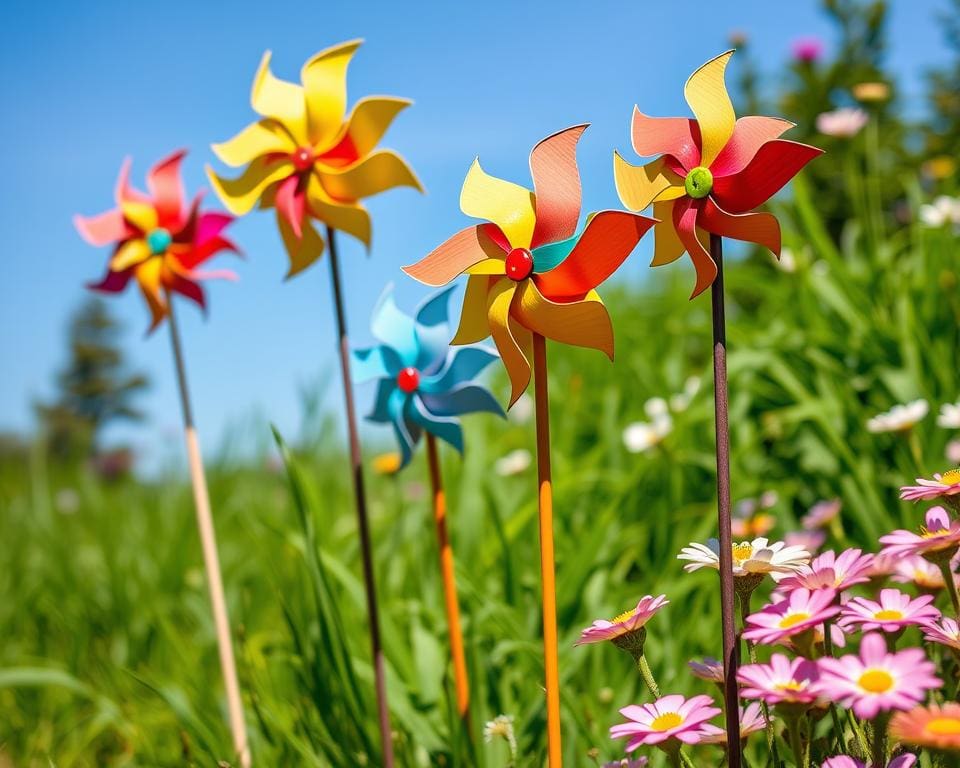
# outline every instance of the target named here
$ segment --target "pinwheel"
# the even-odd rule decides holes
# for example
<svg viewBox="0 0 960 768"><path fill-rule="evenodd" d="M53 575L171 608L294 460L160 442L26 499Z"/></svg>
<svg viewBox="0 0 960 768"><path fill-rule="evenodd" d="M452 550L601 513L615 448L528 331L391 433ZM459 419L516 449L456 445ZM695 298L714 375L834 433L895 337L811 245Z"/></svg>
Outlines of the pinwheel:
<svg viewBox="0 0 960 768"><path fill-rule="evenodd" d="M691 299L704 291L717 277L718 271L707 236L727 237L764 245L779 257L781 242L779 222L772 214L752 210L767 201L822 150L800 143L778 138L795 124L778 118L747 116L737 120L724 82L724 71L733 53L729 51L704 64L688 80L683 92L696 119L649 117L635 108L632 125L632 144L640 156L662 155L641 167L631 166L618 153L614 154L615 183L622 202L630 210L641 211L653 204L653 214L660 222L655 231L655 253L652 266L666 265L688 252L696 271L696 283Z"/></svg>
<svg viewBox="0 0 960 768"><path fill-rule="evenodd" d="M368 610L383 767L392 768L394 760L386 684L359 437L350 382L350 356L335 237L337 228L354 236L370 248L371 221L362 199L401 185L423 190L412 170L397 153L375 148L396 115L411 102L395 97L363 97L346 115L346 77L348 66L362 41L345 42L318 53L301 68L301 85L280 80L270 72L270 53L265 54L255 77L251 94L252 108L262 117L228 141L213 148L225 164L245 168L239 177L228 181L208 169L210 180L226 206L239 216L257 206L276 209L277 223L290 262L289 278L319 259L326 245L313 222L325 225L335 309L350 454Z"/></svg>
<svg viewBox="0 0 960 768"><path fill-rule="evenodd" d="M487 221L461 230L416 264L404 268L407 273L428 285L444 285L463 273L469 275L460 324L453 344L470 344L492 336L512 382L511 405L520 397L535 372L535 388L545 677L549 766L559 768L561 761L555 584L545 338L602 351L613 358L613 335L609 316L595 289L619 267L654 221L628 212L602 211L588 217L583 231L576 233L581 207L580 179L576 161L576 146L586 126L578 124L538 142L529 155L534 191L486 174L476 160L470 168L459 199L463 213Z"/></svg>
<svg viewBox="0 0 960 768"><path fill-rule="evenodd" d="M178 293L205 307L205 297L199 281L210 277L235 277L230 272L202 272L197 268L221 251L238 251L223 233L234 217L220 212L201 212L199 195L187 206L179 168L186 152L177 151L154 165L146 176L149 195L135 189L129 183L130 160L123 162L115 193L117 208L92 217L74 216L74 223L81 236L93 246L109 246L113 249L104 280L87 286L96 291L120 292L135 278L152 313L151 332L168 317L183 416L187 455L218 646L235 757L243 768L249 768L251 761L212 516L201 453L188 392L185 364L173 304L173 293Z"/></svg>
<svg viewBox="0 0 960 768"><path fill-rule="evenodd" d="M751 116L736 119L723 76L733 52L729 51L702 65L687 81L684 95L696 119L649 117L635 108L632 127L633 146L639 155L662 155L642 167L633 167L614 152L614 177L622 203L631 210L642 211L652 204L654 216L660 220L655 230L655 252L652 267L670 263L688 252L695 267L696 281L691 299L711 287L712 304L718 484L718 510L725 705L729 768L740 767L736 644L730 498L728 409L722 257L722 236L764 245L779 257L781 239L779 223L772 214L752 210L767 201L822 150L779 138L793 123L775 118Z"/></svg>
<svg viewBox="0 0 960 768"><path fill-rule="evenodd" d="M454 572L454 561L446 524L446 506L436 440L442 439L459 451L463 452L463 435L457 417L468 413L487 412L504 415L500 406L487 390L471 380L496 359L495 353L478 346L463 347L453 350L449 346L448 304L452 287L425 299L412 318L400 311L393 300L392 286L386 290L373 314L371 331L381 345L354 352L357 380L377 380L377 391L370 421L392 425L401 449L401 468L407 465L422 434L426 435L429 471L433 495L433 508L439 546L441 568L459 714L466 720L469 706L469 689Z"/></svg>
<svg viewBox="0 0 960 768"><path fill-rule="evenodd" d="M230 271L202 272L198 268L221 251L238 251L233 243L221 235L234 217L220 212L201 212L199 194L189 207L185 201L180 167L185 151L178 151L159 161L147 174L148 195L135 189L129 183L130 160L123 162L115 191L116 208L92 217L74 216L74 223L82 237L93 246L111 246L113 251L105 278L89 287L100 292L115 293L123 291L132 279L136 280L152 314L151 331L155 329L169 313L169 294L176 292L205 307L205 296L199 280L216 277L236 279Z"/></svg>
<svg viewBox="0 0 960 768"><path fill-rule="evenodd" d="M371 221L362 199L398 186L410 186L422 191L419 181L405 161L393 151L375 148L397 114L410 104L410 100L388 96L364 97L346 115L346 76L349 63L363 41L355 40L331 47L315 55L302 68L300 85L277 79L270 70L271 52L265 52L254 80L251 95L252 108L262 117L228 141L213 145L214 152L225 165L246 168L238 178L225 180L208 167L208 177L227 208L236 215L244 215L257 206L276 209L277 223L290 261L289 278L311 265L324 251L324 241L313 225L314 220L352 235L369 247L371 242Z"/></svg>

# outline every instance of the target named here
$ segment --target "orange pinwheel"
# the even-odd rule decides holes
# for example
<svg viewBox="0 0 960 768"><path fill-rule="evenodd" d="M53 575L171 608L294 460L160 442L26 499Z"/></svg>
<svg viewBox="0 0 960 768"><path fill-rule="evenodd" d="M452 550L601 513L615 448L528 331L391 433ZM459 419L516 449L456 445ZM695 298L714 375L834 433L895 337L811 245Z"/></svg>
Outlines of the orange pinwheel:
<svg viewBox="0 0 960 768"><path fill-rule="evenodd" d="M315 220L355 236L369 248L372 223L360 200L400 185L423 190L412 170L396 152L375 148L397 114L412 102L406 99L380 96L362 98L346 116L346 78L348 65L362 41L357 40L334 46L315 55L302 68L300 85L278 79L270 72L270 51L264 55L252 86L251 105L261 118L233 138L212 148L222 162L232 167L246 167L237 179L223 179L208 168L208 177L226 207L235 215L247 214L255 205L276 210L279 229L290 261L289 278L314 262L322 254L326 244L311 222Z"/></svg>
<svg viewBox="0 0 960 768"><path fill-rule="evenodd" d="M729 51L702 65L688 80L683 93L696 119L649 117L635 108L632 125L632 144L638 156L662 155L639 168L628 164L618 153L614 154L615 181L621 201L629 210L640 211L653 204L653 216L661 220L656 228L653 267L671 263L687 251L696 267L696 283L691 299L711 285L717 276L717 266L710 255L707 235L712 234L764 245L779 257L781 242L779 222L771 213L752 211L771 197L822 150L807 145L778 138L794 124L778 118L751 116L736 118L724 81L724 71L733 51Z"/></svg>
<svg viewBox="0 0 960 768"><path fill-rule="evenodd" d="M576 234L581 207L581 184L575 156L577 143L587 125L578 125L559 132L538 143L529 154L534 191L487 174L476 160L470 168L461 191L460 203L463 213L489 222L462 229L419 262L403 269L414 278L432 286L444 285L463 273L469 275L460 324L452 344L471 344L492 335L512 383L511 405L519 398L530 382L533 334L569 344L601 350L612 359L614 342L610 317L595 289L623 263L646 231L655 223L653 219L622 211L602 211L589 216L582 233Z"/></svg>
<svg viewBox="0 0 960 768"><path fill-rule="evenodd" d="M236 279L231 271L202 272L197 268L221 251L237 251L236 246L221 234L233 220L232 216L219 212L201 212L199 194L190 206L186 206L179 166L186 152L179 151L159 161L147 174L148 195L129 185L130 159L126 160L121 169L115 192L117 207L94 217L74 216L74 224L83 238L95 246L113 245L113 251L106 276L98 283L88 286L94 290L112 293L121 292L132 279L136 279L153 317L150 331L155 329L169 313L168 292L178 292L204 308L206 299L199 280L216 277Z"/></svg>

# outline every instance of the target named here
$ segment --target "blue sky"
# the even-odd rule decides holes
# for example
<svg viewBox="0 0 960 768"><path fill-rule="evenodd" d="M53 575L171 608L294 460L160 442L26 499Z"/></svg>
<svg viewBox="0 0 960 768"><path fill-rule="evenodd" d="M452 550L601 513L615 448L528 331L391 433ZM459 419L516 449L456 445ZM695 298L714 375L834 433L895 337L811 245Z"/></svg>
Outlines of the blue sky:
<svg viewBox="0 0 960 768"><path fill-rule="evenodd" d="M485 0L477 3L183 2L55 2L5 3L0 13L3 30L0 139L6 192L0 214L4 243L0 264L0 353L5 362L0 381L0 430L30 430L33 399L49 395L56 369L63 361L66 318L83 297L83 283L100 275L107 253L85 246L70 225L73 212L96 213L112 205L112 188L123 156L134 156L134 179L140 179L154 160L180 146L191 150L185 166L188 189L204 185L203 164L211 160L209 144L231 136L254 118L248 103L251 80L264 49L272 49L274 73L295 81L302 61L327 45L360 36L366 40L350 68L350 102L367 93L410 96L416 104L399 117L383 143L408 157L429 194L397 189L371 200L375 245L369 260L358 244L341 239L349 322L355 344L368 343L367 318L386 281L396 281L401 305L412 306L424 292L399 271L466 223L456 204L464 173L477 154L489 172L527 184L527 152L538 139L570 124L590 121L579 151L586 209L617 206L611 171L611 149L628 149L628 119L634 102L655 115L686 114L681 85L695 66L725 49L731 30L746 32L754 58L771 74L779 70L797 36L820 36L830 45L833 31L813 0L704 2L688 0L688 10L674 18L679 3ZM247 259L234 265L241 280L209 286L210 317L184 306L180 312L195 406L207 447L214 447L236 426L266 418L295 433L301 417L301 392L324 371L335 374L335 345L327 263L321 262L293 281L284 284L285 258L271 215L254 213L235 224L231 231ZM166 329L144 339L148 316L139 296L132 290L110 304L130 329L124 338L132 364L150 374L154 387L140 400L149 420L115 435L133 442L151 458L178 442L179 413ZM892 1L890 65L898 74L908 110L922 109L922 73L947 57L936 19L943 0ZM651 244L643 242L620 279L641 279Z"/></svg>

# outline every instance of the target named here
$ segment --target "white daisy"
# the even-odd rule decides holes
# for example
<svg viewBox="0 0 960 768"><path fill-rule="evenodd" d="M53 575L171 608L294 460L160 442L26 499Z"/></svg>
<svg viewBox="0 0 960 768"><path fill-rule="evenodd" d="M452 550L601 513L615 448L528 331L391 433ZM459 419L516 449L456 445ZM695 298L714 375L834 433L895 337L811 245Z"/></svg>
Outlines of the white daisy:
<svg viewBox="0 0 960 768"><path fill-rule="evenodd" d="M750 542L736 542L733 546L733 570L735 576L770 573L791 573L798 572L809 563L810 553L801 546L789 546L782 542L768 542L767 538L760 537ZM683 566L685 571L692 572L704 567L719 569L719 541L712 537L705 545L695 542L682 549L677 559L690 561Z"/></svg>
<svg viewBox="0 0 960 768"><path fill-rule="evenodd" d="M632 453L639 453L644 452L660 443L672 430L672 418L666 413L655 418L650 422L635 422L628 425L623 432L623 442L628 451Z"/></svg>
<svg viewBox="0 0 960 768"><path fill-rule="evenodd" d="M960 429L960 399L956 403L950 404L945 404L941 406L937 421L938 426L949 429Z"/></svg>
<svg viewBox="0 0 960 768"><path fill-rule="evenodd" d="M925 204L920 207L919 214L922 223L931 228L938 228L947 224L960 225L960 199L942 195L934 199L931 204Z"/></svg>
<svg viewBox="0 0 960 768"><path fill-rule="evenodd" d="M686 410L697 393L700 389L701 381L699 377L691 376L685 382L682 391L671 396L669 401L670 409L676 412L681 412Z"/></svg>
<svg viewBox="0 0 960 768"><path fill-rule="evenodd" d="M909 430L925 417L929 411L929 403L923 399L918 399L908 403L896 405L886 412L878 414L867 421L867 430L873 433L898 432Z"/></svg>
<svg viewBox="0 0 960 768"><path fill-rule="evenodd" d="M834 137L849 138L859 133L868 121L868 115L864 110L853 107L846 107L819 114L816 119L816 127L820 133Z"/></svg>
<svg viewBox="0 0 960 768"><path fill-rule="evenodd" d="M494 467L497 474L501 476L510 476L519 474L528 469L531 463L532 459L530 452L525 449L517 449L512 451L496 461Z"/></svg>

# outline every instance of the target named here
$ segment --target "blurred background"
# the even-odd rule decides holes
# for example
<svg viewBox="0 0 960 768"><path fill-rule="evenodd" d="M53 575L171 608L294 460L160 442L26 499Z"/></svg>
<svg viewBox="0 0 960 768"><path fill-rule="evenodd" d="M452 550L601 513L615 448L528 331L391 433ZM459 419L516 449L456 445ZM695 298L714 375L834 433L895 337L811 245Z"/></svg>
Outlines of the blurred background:
<svg viewBox="0 0 960 768"><path fill-rule="evenodd" d="M341 239L353 343L368 346L367 319L387 279L396 281L400 305L412 309L424 291L398 271L465 224L457 202L464 173L476 154L490 173L527 184L527 153L536 140L573 123L592 121L579 149L586 211L618 206L610 167L614 147L631 160L628 119L635 103L654 116L687 114L681 90L688 73L725 48L737 48L727 75L739 114L783 115L798 124L788 137L827 149L771 206L784 227L784 257L729 245L728 293L734 498L740 501L741 533L876 550L876 536L915 517L895 496L899 484L960 463L960 417L944 406L960 400L957 159L960 134L960 4L956 0L740 2L669 5L486 2L481 5L342 3L319 8L282 2L5 5L2 143L8 190L0 215L6 254L0 262L0 355L0 539L0 766L214 765L229 756L216 657L189 492L181 466L180 416L166 330L145 337L148 313L134 290L108 302L91 298L82 285L99 277L107 259L77 237L70 216L106 210L123 157L134 157L134 181L171 149L187 147L187 188L202 186L211 142L225 140L250 121L250 83L264 49L273 49L275 74L293 80L307 56L342 39L366 38L350 72L350 94L389 93L414 98L384 141L409 159L428 191L395 190L373 200L374 249ZM198 423L206 454L255 753L261 765L376 766L376 735L351 493L345 482L332 311L324 262L285 285L286 262L272 216L251 214L232 229L245 254L238 283L211 284L209 318L188 307L180 313ZM712 574L683 575L674 557L682 544L714 534L709 300L686 301L694 280L688 259L650 271L651 238L603 290L617 334L617 365L590 351L551 349L565 748L571 766L620 757L605 731L641 692L616 650L571 647L581 626L631 607L642 594L666 592L673 603L652 626L648 654L663 687L686 693L707 690L686 672L686 660L720 652ZM474 692L474 742L460 738L451 713L444 622L422 456L399 475L373 474L371 491L398 754L402 765L539 765L545 744L539 659L539 590L530 402L522 399L506 423L475 416L466 422L468 452L444 456ZM830 530L804 530L799 519L818 501L835 499L843 511ZM390 434L371 428L364 432L370 469L389 467ZM505 738L483 743L481 725L499 714L513 715L517 756ZM291 448L285 465L269 431L273 423ZM912 404L903 416L871 421L897 404ZM499 371L490 383L503 402L508 388ZM374 392L360 387L360 408L366 410Z"/></svg>

